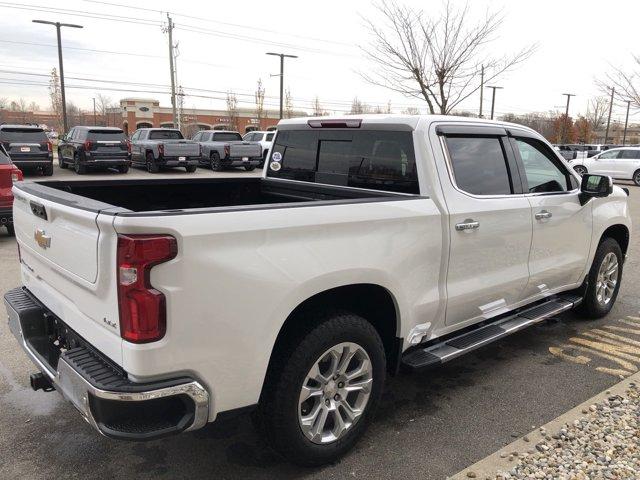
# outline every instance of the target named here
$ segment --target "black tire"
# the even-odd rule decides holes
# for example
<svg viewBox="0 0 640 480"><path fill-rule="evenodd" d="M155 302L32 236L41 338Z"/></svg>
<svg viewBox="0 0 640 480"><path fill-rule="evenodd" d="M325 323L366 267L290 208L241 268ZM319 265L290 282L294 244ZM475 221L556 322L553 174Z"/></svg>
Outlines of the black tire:
<svg viewBox="0 0 640 480"><path fill-rule="evenodd" d="M259 167L263 167L267 159L268 153L269 152L268 150L264 150L263 152L261 164L260 163Z"/></svg>
<svg viewBox="0 0 640 480"><path fill-rule="evenodd" d="M58 164L61 169L67 169L68 167L68 166L65 162L59 150L58 151Z"/></svg>
<svg viewBox="0 0 640 480"><path fill-rule="evenodd" d="M256 167L254 166L246 166L244 167L246 171L254 171Z"/></svg>
<svg viewBox="0 0 640 480"><path fill-rule="evenodd" d="M159 173L160 169L155 160L153 153L149 152L146 155L146 163L147 171L150 173Z"/></svg>
<svg viewBox="0 0 640 480"><path fill-rule="evenodd" d="M211 169L214 171L218 171L218 172L223 170L223 166L218 153L216 152L212 152L210 156L210 161Z"/></svg>
<svg viewBox="0 0 640 480"><path fill-rule="evenodd" d="M578 165L574 167L574 171L575 171L581 176L587 173L589 173L588 172L587 168L581 165Z"/></svg>
<svg viewBox="0 0 640 480"><path fill-rule="evenodd" d="M195 172L197 168L197 165L189 165L185 167L186 172L191 173Z"/></svg>
<svg viewBox="0 0 640 480"><path fill-rule="evenodd" d="M124 174L128 173L129 169L129 166L127 165L121 165L117 167L119 173Z"/></svg>
<svg viewBox="0 0 640 480"><path fill-rule="evenodd" d="M52 176L53 174L53 163L50 163L52 164L42 167L42 174L45 176Z"/></svg>
<svg viewBox="0 0 640 480"><path fill-rule="evenodd" d="M265 434L270 445L288 460L294 463L307 466L316 466L334 462L352 448L364 433L373 416L381 397L386 373L386 360L382 340L373 326L363 318L346 312L336 312L320 315L314 327L308 333L299 335L289 346L281 349L272 361L261 399L257 418L260 425L259 430ZM359 419L341 436L330 443L322 444L314 443L304 435L299 422L299 398L303 383L312 366L329 349L343 342L354 342L369 355L373 381L369 398Z"/></svg>
<svg viewBox="0 0 640 480"><path fill-rule="evenodd" d="M74 154L74 169L75 173L79 175L83 175L87 173L87 166L80 163L78 154Z"/></svg>
<svg viewBox="0 0 640 480"><path fill-rule="evenodd" d="M5 225L9 236L15 236L15 228L13 224L7 224Z"/></svg>
<svg viewBox="0 0 640 480"><path fill-rule="evenodd" d="M632 179L634 183L636 186L640 186L640 170L636 170L638 171L634 172Z"/></svg>
<svg viewBox="0 0 640 480"><path fill-rule="evenodd" d="M600 318L605 316L609 313L616 301L621 282L624 258L620 246L617 241L611 238L606 238L601 241L596 252L591 268L587 277L588 284L583 301L579 307L579 311L589 318ZM598 300L598 278L600 269L606 257L612 252L616 257L618 268L616 283L610 300L604 304Z"/></svg>

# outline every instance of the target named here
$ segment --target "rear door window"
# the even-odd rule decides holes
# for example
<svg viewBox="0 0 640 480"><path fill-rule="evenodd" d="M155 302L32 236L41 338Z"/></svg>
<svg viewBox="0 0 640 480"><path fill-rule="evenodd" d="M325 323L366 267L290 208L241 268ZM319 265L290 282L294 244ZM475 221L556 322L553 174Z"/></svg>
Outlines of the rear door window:
<svg viewBox="0 0 640 480"><path fill-rule="evenodd" d="M176 140L183 139L181 132L176 130L153 130L149 132L149 140Z"/></svg>
<svg viewBox="0 0 640 480"><path fill-rule="evenodd" d="M0 132L0 142L19 143L38 143L47 142L48 140L44 130L31 128L3 128Z"/></svg>
<svg viewBox="0 0 640 480"><path fill-rule="evenodd" d="M498 137L479 137L447 136L446 142L457 187L468 193L476 195L507 195L512 194L514 190L502 140Z"/></svg>
<svg viewBox="0 0 640 480"><path fill-rule="evenodd" d="M123 131L103 130L97 129L93 129L88 131L87 140L100 141L107 141L120 142L125 140L125 136Z"/></svg>
<svg viewBox="0 0 640 480"><path fill-rule="evenodd" d="M411 132L377 131L360 130L356 131L336 130L332 131L287 130L278 132L273 149L272 159L280 158L281 168L276 171L269 169L269 176L328 184L406 193L419 193L412 136Z"/></svg>
<svg viewBox="0 0 640 480"><path fill-rule="evenodd" d="M620 154L620 159L640 159L640 150L622 150Z"/></svg>

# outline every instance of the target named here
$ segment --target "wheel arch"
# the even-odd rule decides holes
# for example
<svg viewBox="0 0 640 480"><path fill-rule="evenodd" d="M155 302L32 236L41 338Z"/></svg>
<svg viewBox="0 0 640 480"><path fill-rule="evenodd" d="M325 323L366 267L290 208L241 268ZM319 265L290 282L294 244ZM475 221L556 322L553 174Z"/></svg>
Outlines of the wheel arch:
<svg viewBox="0 0 640 480"><path fill-rule="evenodd" d="M263 386L263 390L275 368L280 364L279 360L285 352L290 350L302 337L320 323L320 319L315 313L322 311L348 311L362 317L372 324L382 339L385 349L388 369L392 372L396 371L402 348L402 343L399 337L400 325L400 316L397 302L393 294L386 288L380 285L371 283L359 283L335 287L314 294L297 305L287 317L280 329L273 345Z"/></svg>
<svg viewBox="0 0 640 480"><path fill-rule="evenodd" d="M626 255L629 245L630 237L630 233L629 229L626 225L622 224L614 224L605 229L600 238L599 244L606 238L611 238L617 241L622 251L623 255Z"/></svg>

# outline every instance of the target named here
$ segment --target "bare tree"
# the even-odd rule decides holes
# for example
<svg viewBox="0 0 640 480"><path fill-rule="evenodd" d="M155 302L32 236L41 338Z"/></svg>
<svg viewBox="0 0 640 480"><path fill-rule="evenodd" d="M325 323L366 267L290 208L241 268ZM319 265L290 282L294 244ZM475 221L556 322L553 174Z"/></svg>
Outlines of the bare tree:
<svg viewBox="0 0 640 480"><path fill-rule="evenodd" d="M290 89L286 88L288 89L285 91L284 112L285 118L292 118L293 116L293 104Z"/></svg>
<svg viewBox="0 0 640 480"><path fill-rule="evenodd" d="M34 101L32 101L29 103L28 110L32 112L36 112L40 110L40 108L39 104Z"/></svg>
<svg viewBox="0 0 640 480"><path fill-rule="evenodd" d="M403 114L408 115L418 115L420 114L420 110L416 107L406 107L402 112Z"/></svg>
<svg viewBox="0 0 640 480"><path fill-rule="evenodd" d="M384 87L409 97L421 98L426 102L431 113L448 114L459 104L480 88L479 74L484 66L485 82L491 82L501 74L529 58L535 49L535 45L527 46L512 54L495 57L488 51L488 44L493 40L503 21L503 17L498 13L487 12L477 24L469 19L469 5L457 10L448 0L443 6L443 10L439 15L400 5L393 0L383 1L375 7L386 22L381 25L377 20L365 19L372 38L370 45L363 49L365 56L378 65L379 69L373 73L361 73L362 78L373 84Z"/></svg>
<svg viewBox="0 0 640 480"><path fill-rule="evenodd" d="M229 129L233 130L237 130L238 111L237 102L237 97L232 91L228 91L226 97L227 111L227 115L228 119Z"/></svg>
<svg viewBox="0 0 640 480"><path fill-rule="evenodd" d="M51 72L49 83L50 107L54 115L54 127L56 131L61 132L63 131L62 102L61 90L60 86L59 77L55 68L53 68Z"/></svg>
<svg viewBox="0 0 640 480"><path fill-rule="evenodd" d="M96 107L97 113L100 119L100 123L105 126L108 125L108 118L109 110L114 107L114 105L110 97L106 96L99 92L96 96Z"/></svg>
<svg viewBox="0 0 640 480"><path fill-rule="evenodd" d="M8 99L5 97L0 97L0 110L2 110L7 109L8 105Z"/></svg>
<svg viewBox="0 0 640 480"><path fill-rule="evenodd" d="M255 112L258 124L258 130L261 130L262 126L262 120L265 114L264 108L265 88L263 87L262 80L258 79L257 85L255 93Z"/></svg>
<svg viewBox="0 0 640 480"><path fill-rule="evenodd" d="M633 108L640 108L640 55L633 55L634 65L628 71L615 66L611 66L612 73L606 74L606 80L596 80L596 83L604 94L609 95L611 86L615 87L616 93L615 98L621 102L630 101Z"/></svg>
<svg viewBox="0 0 640 480"><path fill-rule="evenodd" d="M321 104L318 96L316 96L313 102L312 106L313 112L313 116L323 116L327 115L327 113L323 108Z"/></svg>
<svg viewBox="0 0 640 480"><path fill-rule="evenodd" d="M587 107L586 118L590 125L590 129L593 131L597 130L604 126L607 117L609 105L609 98L606 96L599 96L591 99Z"/></svg>
<svg viewBox="0 0 640 480"><path fill-rule="evenodd" d="M357 96L353 99L350 110L349 114L363 114L368 113L371 111L371 107L365 103L359 100Z"/></svg>

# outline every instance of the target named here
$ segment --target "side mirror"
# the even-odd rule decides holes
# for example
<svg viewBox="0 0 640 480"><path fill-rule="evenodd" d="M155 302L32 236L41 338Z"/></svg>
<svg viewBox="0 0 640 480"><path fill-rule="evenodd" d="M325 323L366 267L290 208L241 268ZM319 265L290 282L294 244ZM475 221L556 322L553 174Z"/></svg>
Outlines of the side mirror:
<svg viewBox="0 0 640 480"><path fill-rule="evenodd" d="M613 193L613 182L611 177L607 176L591 174L583 174L581 181L581 191L580 195L583 206L590 198L599 197L607 197Z"/></svg>

